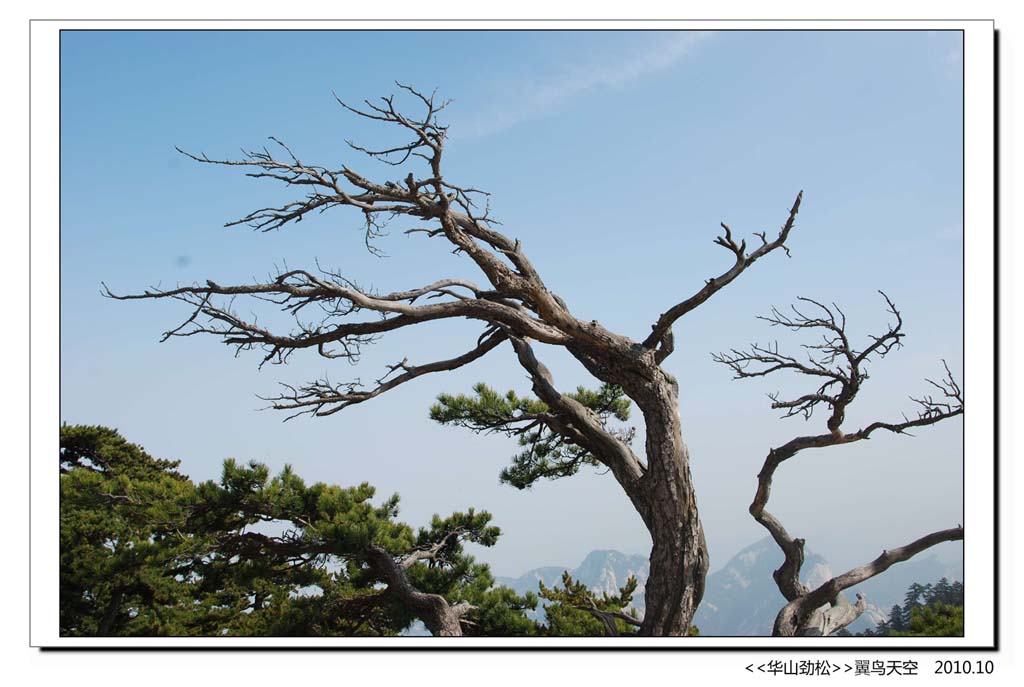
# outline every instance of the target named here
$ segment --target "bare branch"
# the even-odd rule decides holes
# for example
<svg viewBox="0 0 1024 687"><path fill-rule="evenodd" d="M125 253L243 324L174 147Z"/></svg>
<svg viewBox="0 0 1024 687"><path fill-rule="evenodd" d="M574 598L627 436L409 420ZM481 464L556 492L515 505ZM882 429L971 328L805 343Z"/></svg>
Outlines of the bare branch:
<svg viewBox="0 0 1024 687"><path fill-rule="evenodd" d="M876 421L854 432L844 432L842 426L847 408L854 400L868 375L863 365L873 354L881 358L902 345L902 317L890 298L882 293L893 321L881 335L870 335L871 342L862 350L855 349L846 331L847 317L837 305L828 306L807 298L799 299L807 306L793 307L786 313L774 308L769 316L761 318L771 324L795 331L820 332L819 342L803 345L808 352L806 362L780 352L777 343L771 346L754 345L749 352L734 351L713 356L714 360L730 368L738 379L760 377L782 370L793 371L822 381L816 390L791 399L783 399L777 394L770 394L773 408L784 411L783 418L798 415L810 420L816 406L828 407L827 433L797 437L770 451L758 475L758 487L748 511L767 530L784 554L784 563L772 574L781 592L790 603L796 603L810 592L798 579L804 560L804 540L792 537L778 519L766 510L775 471L784 462L803 450L846 444L870 438L872 433L881 429L901 434L914 427L927 426L963 413L962 391L943 360L947 376L939 382L927 381L943 394L940 399L930 396L914 400L921 408L916 418L894 423ZM854 606L845 607L820 620L836 629L841 621L846 623Z"/></svg>
<svg viewBox="0 0 1024 687"><path fill-rule="evenodd" d="M320 416L331 415L345 408L374 398L420 376L431 373L458 369L482 357L508 338L504 331L496 330L473 349L457 357L417 366L409 365L406 360L389 367L388 373L377 381L377 386L371 389L360 389L358 381L335 386L326 379L296 388L285 384L290 393L272 397L260 397L264 400L272 402L271 408L279 410L299 410L295 414L288 416L287 420L302 414ZM403 373L388 379L392 373L399 370Z"/></svg>
<svg viewBox="0 0 1024 687"><path fill-rule="evenodd" d="M239 159L216 159L203 154L182 153L199 163L237 167L253 178L272 180L295 193L288 201L254 210L228 225L245 224L262 231L276 230L338 207L351 208L360 220L368 250L379 253L374 244L391 220L409 221L406 234L444 240L454 254L467 256L487 279L479 284L460 278L443 278L418 288L381 293L360 287L340 272L289 270L249 285L223 286L212 281L130 295L105 294L116 299L175 299L187 304L187 319L165 333L165 338L207 334L240 351L261 350L263 363L285 363L294 352L308 349L327 359L357 360L364 346L391 332L427 322L468 318L483 323L484 333L461 356L422 365L410 364L413 354L392 365L369 386L357 380L337 385L325 379L301 386L286 386L284 394L271 400L274 408L323 416L378 396L419 376L468 364L509 338L545 409L516 407L521 413L492 426L494 430L514 433L527 451L518 479L522 483L545 475L570 475L581 465L596 461L608 467L629 496L652 535L659 557L646 586L650 610L640 631L648 635L685 634L703 591L707 554L678 414L678 382L659 365L673 351L672 323L701 304L767 253L785 248L803 197L798 195L775 239L759 233L760 245L751 251L724 223L716 243L731 253L734 265L661 316L642 346L594 321L575 318L566 302L547 287L520 242L498 231L485 191L447 179L442 168L448 129L437 118L447 105L430 93L399 83L395 95L355 105L337 99L346 112L392 127L399 137L379 146L349 142L352 150L388 164L393 178L374 180L347 164L309 164L297 150L274 138L270 147L243 152ZM615 387L637 404L647 425L646 465L631 450L632 431L607 427L599 411L558 390L532 350L533 341L562 347L607 387ZM819 396L831 396L843 382L829 370L765 349L754 353L760 360L734 361L739 366L804 369L819 377ZM289 317L284 330L240 309L253 298L270 304ZM779 409L803 413L822 399L810 396ZM874 349L884 354L892 342L883 339ZM399 107L400 98L414 103L412 112ZM946 401L924 398L933 408Z"/></svg>
<svg viewBox="0 0 1024 687"><path fill-rule="evenodd" d="M940 543L951 541L962 541L964 536L963 526L958 527L933 532L903 546L894 549L884 550L880 555L870 562L852 569L825 582L818 587L791 601L781 611L776 622L777 633L794 634L804 626L809 616L817 609L827 603L837 604L840 592L880 574L896 563L908 560L917 554ZM837 631L841 626L832 625L830 632ZM855 617L846 619L846 624L857 618Z"/></svg>
<svg viewBox="0 0 1024 687"><path fill-rule="evenodd" d="M788 218L773 241L768 242L764 234L758 234L763 244L748 254L745 240L737 244L733 238L731 230L725 223L721 224L725 233L715 239L715 243L724 247L734 254L735 262L728 270L716 277L710 278L696 294L673 306L659 317L658 321L653 325L651 334L644 340L643 345L648 348L653 349L661 345L667 333L678 319L707 301L710 297L730 283L758 259L781 247L789 256L789 251L785 243L794 224L802 199L802 190L797 196L789 212ZM662 360L669 354L664 353Z"/></svg>
<svg viewBox="0 0 1024 687"><path fill-rule="evenodd" d="M828 429L837 433L845 417L845 411L869 376L863 364L873 355L883 357L902 345L902 317L889 297L880 292L895 320L882 335L868 335L872 342L862 350L855 349L847 335L845 314L834 304L830 307L811 299L802 297L798 300L814 309L816 313L810 314L794 305L787 314L774 307L770 315L759 318L774 326L783 327L792 331L818 331L821 337L817 342L802 345L806 352L806 361L781 353L777 342L768 346L754 344L749 351L733 351L712 356L714 360L729 367L737 379L759 377L781 370L788 370L823 379L821 385L813 392L791 399L781 399L778 394L770 394L773 408L785 411L783 417L802 415L809 420L818 405L829 407Z"/></svg>
<svg viewBox="0 0 1024 687"><path fill-rule="evenodd" d="M520 305L487 297L479 298L463 297L447 289L452 285L475 290L473 283L462 280L443 280L422 288L378 296L360 290L349 282L328 281L299 270L292 270L267 283L225 287L208 280L205 286L197 285L166 290L150 289L142 294L118 295L105 288L106 296L120 300L174 298L191 304L196 310L184 323L166 333L164 337L212 334L241 351L261 347L267 353L263 361L283 362L297 349L313 348L325 357L357 358L361 346L372 341L373 336L427 321L457 318L469 318L500 325L542 341L557 343L565 341L564 334L531 316ZM329 316L315 326L299 323L299 330L288 334L275 333L251 320L240 317L230 306L213 306L210 299L212 295L267 297L293 315L313 302L325 306ZM332 323L333 316L345 315L360 310L369 310L385 315L375 320ZM413 306L412 302L427 293L452 296L456 299L431 305ZM200 324L197 320L201 313L209 324Z"/></svg>

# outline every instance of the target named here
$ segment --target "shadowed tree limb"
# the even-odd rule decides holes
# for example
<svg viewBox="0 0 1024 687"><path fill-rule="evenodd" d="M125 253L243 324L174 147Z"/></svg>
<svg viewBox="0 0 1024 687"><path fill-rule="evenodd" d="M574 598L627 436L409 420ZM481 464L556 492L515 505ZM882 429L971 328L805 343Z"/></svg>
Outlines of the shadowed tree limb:
<svg viewBox="0 0 1024 687"><path fill-rule="evenodd" d="M387 581L389 590L393 593L420 618L434 636L462 636L461 625L465 615L476 608L465 601L454 604L449 603L442 595L419 591L411 584L406 573L408 566L396 561L391 554L378 546L372 545L365 550L368 561L378 570ZM433 557L423 554L415 560L426 560Z"/></svg>
<svg viewBox="0 0 1024 687"><path fill-rule="evenodd" d="M538 361L531 346L522 338L512 337L512 343L522 367L527 370L533 382L533 388L538 397L554 411L555 415L564 418L567 424L582 441L582 445L611 470L621 485L630 493L637 482L643 477L645 469L628 444L606 428L597 413L570 396L564 395L555 389L552 377L547 368Z"/></svg>

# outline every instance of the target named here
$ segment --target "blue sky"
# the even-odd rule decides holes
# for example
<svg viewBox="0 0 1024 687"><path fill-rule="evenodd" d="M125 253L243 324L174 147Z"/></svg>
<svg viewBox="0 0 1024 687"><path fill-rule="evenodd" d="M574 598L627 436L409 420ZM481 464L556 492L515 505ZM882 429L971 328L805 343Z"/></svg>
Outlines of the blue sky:
<svg viewBox="0 0 1024 687"><path fill-rule="evenodd" d="M754 318L801 295L840 304L861 336L885 326L883 288L904 312L906 347L877 364L848 421L898 418L946 359L957 374L962 368L962 42L958 32L420 32L63 32L61 51L61 420L112 425L159 457L178 458L193 479L214 478L226 456L294 466L307 480L375 484L382 494L401 493L405 520L422 525L431 514L474 506L490 510L505 533L495 548L478 553L503 575L542 565L574 566L593 548L645 553L649 544L639 519L608 474L589 473L519 492L496 481L512 442L432 425L426 412L437 393L467 391L476 380L525 392L529 385L506 347L456 374L428 377L329 418L285 423L256 398L286 380L374 378L395 361L426 362L460 353L476 342L479 326L445 322L390 336L366 352L358 367L305 355L257 371L258 358L197 337L158 344L159 335L188 315L176 303L116 302L100 297L100 281L121 292L210 278L225 284L263 277L277 265L328 266L384 291L412 288L449 275L480 279L469 261L422 237L394 232L377 243L387 258L366 254L358 215L338 210L270 235L221 225L288 195L232 170L196 165L175 152L174 146L223 158L280 137L305 161L349 165L381 180L405 176L347 150L345 138L370 146L390 142L392 133L341 111L331 93L352 101L393 93L395 79L450 97L446 176L492 192L492 210L574 312L639 340L662 311L726 268L730 255L712 242L721 220L743 235L780 226L798 189L806 193L789 258L774 253L676 326L677 351L666 365L680 379L682 419L714 567L764 533L746 512L766 450L810 429L799 419L779 420L764 393L799 388L781 380L737 382L709 353L779 336ZM790 530L841 568L960 520L962 422L956 419L909 437L887 437L795 459L778 472L771 505ZM563 389L592 381L561 351L539 350Z"/></svg>

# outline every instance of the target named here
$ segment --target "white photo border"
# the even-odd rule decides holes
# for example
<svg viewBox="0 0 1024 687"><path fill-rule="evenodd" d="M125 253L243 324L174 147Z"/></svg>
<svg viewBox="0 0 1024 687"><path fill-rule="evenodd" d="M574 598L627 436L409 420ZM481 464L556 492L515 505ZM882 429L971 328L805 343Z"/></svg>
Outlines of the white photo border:
<svg viewBox="0 0 1024 687"><path fill-rule="evenodd" d="M35 20L30 23L31 121L30 219L31 385L30 416L31 606L30 645L51 648L206 648L495 649L613 649L733 650L771 649L858 650L863 652L998 649L998 505L996 419L996 360L995 35L993 22L970 20L914 21L662 21L632 20L610 21L358 20L336 21ZM60 34L61 30L452 30L545 30L925 30L964 31L964 387L970 397L970 410L964 414L964 542L965 578L970 581L963 638L768 638L764 637L628 638L267 638L245 637L201 638L61 638L58 627L58 473L51 457L58 453L60 375L60 208L53 195L53 180L60 164Z"/></svg>

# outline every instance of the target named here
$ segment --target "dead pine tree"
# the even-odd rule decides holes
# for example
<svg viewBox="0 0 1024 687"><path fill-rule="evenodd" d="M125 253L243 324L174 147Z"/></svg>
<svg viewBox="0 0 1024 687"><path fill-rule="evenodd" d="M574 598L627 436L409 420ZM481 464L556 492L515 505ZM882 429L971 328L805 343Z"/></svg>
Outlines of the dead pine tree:
<svg viewBox="0 0 1024 687"><path fill-rule="evenodd" d="M652 540L642 636L685 636L704 590L709 559L690 472L690 457L681 433L677 380L661 366L674 349L673 325L731 283L758 260L786 248L803 196L799 193L775 235L760 234L753 248L735 238L727 225L714 242L727 250L731 263L693 293L670 305L657 319L645 339L637 341L575 316L567 303L547 287L521 242L499 231L489 214L484 192L446 179L443 162L448 129L436 118L448 103L399 83L420 114L408 114L391 96L357 107L338 101L353 114L405 132L408 143L385 148L368 148L349 142L354 150L402 169L390 180L374 181L345 164L334 168L304 162L284 144L274 139L275 150L249 151L236 161L184 153L200 163L241 167L250 177L272 180L303 194L291 202L256 210L229 225L249 225L260 231L277 230L311 215L344 206L362 214L369 249L388 218L411 218L419 224L408 232L442 243L438 248L465 256L483 276L481 284L461 277L442 277L428 285L382 294L364 289L335 271L298 269L283 271L262 284L222 285L213 281L170 289L150 289L138 295L106 295L121 299L177 299L189 305L191 315L163 338L208 334L239 350L261 350L263 362L284 363L293 352L309 349L326 358L358 359L361 347L390 332L440 320L468 319L480 322L480 336L451 358L419 363L413 354L392 366L372 385L317 380L293 387L270 399L273 408L324 417L381 395L419 377L463 367L507 344L531 381L537 399L494 400L485 418L472 407L448 408L447 420L476 429L506 431L532 444L516 464L518 487L541 477L572 475L582 463L604 466L617 481L646 525ZM562 347L603 384L601 392L566 392L538 358L533 342ZM231 306L232 299L246 297L269 301L296 317L295 329L285 332L268 329ZM647 430L642 456L631 447L632 432L615 429L609 421L628 400L637 405Z"/></svg>
<svg viewBox="0 0 1024 687"><path fill-rule="evenodd" d="M870 562L840 574L811 589L799 580L803 564L805 540L791 535L776 516L766 510L775 473L782 464L804 452L868 440L878 433L906 434L913 428L925 427L964 414L963 393L944 361L945 375L940 381L925 380L934 388L933 394L912 399L919 408L915 417L904 416L897 422L874 421L853 429L844 426L847 410L868 378L866 364L873 358L882 358L903 345L903 318L893 302L882 292L892 322L881 335L870 335L864 348L855 347L847 333L846 318L841 309L804 298L787 312L774 309L770 315L761 318L771 325L798 332L819 335L813 343L803 344L804 354L800 358L782 352L778 345L753 345L746 351L735 350L712 357L732 370L736 379L758 378L785 371L810 378L818 387L811 392L789 399L770 393L771 407L783 411L783 418L801 416L809 421L818 407L828 414L824 433L799 436L770 450L757 477L757 489L748 511L770 534L784 554L784 562L772 575L787 603L777 614L773 629L774 636L828 636L850 625L866 610L867 601L859 592L852 603L842 592L939 543L964 539L962 525L932 532L898 548L887 549Z"/></svg>

